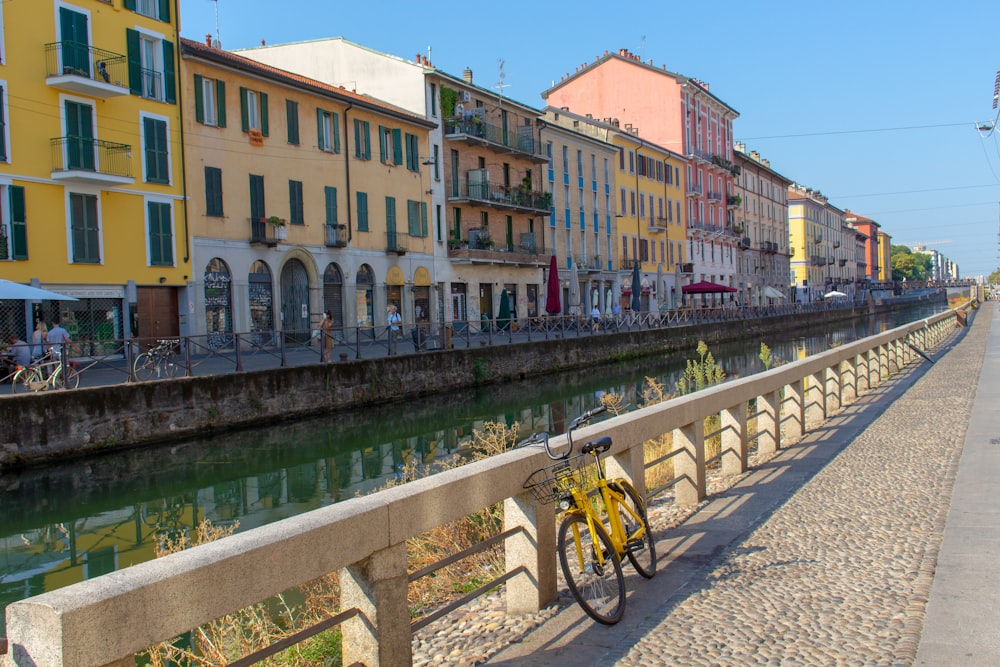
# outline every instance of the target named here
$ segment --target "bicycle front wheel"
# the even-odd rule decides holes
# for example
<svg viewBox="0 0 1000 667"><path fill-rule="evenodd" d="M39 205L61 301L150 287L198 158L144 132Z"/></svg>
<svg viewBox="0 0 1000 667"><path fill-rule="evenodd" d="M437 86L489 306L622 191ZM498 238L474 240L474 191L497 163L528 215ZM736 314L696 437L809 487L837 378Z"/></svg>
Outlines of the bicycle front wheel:
<svg viewBox="0 0 1000 667"><path fill-rule="evenodd" d="M163 377L172 378L177 376L180 371L180 366L177 362L176 358L173 354L169 354L162 359L161 376Z"/></svg>
<svg viewBox="0 0 1000 667"><path fill-rule="evenodd" d="M29 367L25 367L17 371L12 380L12 391L15 393L21 393L37 391L45 388L45 383L37 369Z"/></svg>
<svg viewBox="0 0 1000 667"><path fill-rule="evenodd" d="M154 379L158 377L158 370L156 360L148 353L141 353L136 358L133 366L134 374L137 380L144 381Z"/></svg>
<svg viewBox="0 0 1000 667"><path fill-rule="evenodd" d="M560 526L558 540L558 551L561 568L571 593L578 603L589 616L602 624L613 625L623 617L625 603L625 583L619 557L603 527L598 523L594 524L592 532L585 515L575 513L566 515Z"/></svg>
<svg viewBox="0 0 1000 667"><path fill-rule="evenodd" d="M646 510L637 492L631 484L623 480L616 480L608 483L611 488L624 496L624 500L615 504L625 533L625 546L627 557L639 574L648 579L655 575L657 558L654 538L648 522Z"/></svg>

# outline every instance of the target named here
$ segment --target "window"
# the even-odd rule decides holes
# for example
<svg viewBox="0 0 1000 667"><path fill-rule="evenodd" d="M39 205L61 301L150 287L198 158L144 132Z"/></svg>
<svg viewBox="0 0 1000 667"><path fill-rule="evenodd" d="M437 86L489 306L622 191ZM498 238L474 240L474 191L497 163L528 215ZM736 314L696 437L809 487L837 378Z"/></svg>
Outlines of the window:
<svg viewBox="0 0 1000 667"><path fill-rule="evenodd" d="M358 119L354 119L354 144L355 150L354 154L357 159L370 160L371 156L370 123L367 121L363 121Z"/></svg>
<svg viewBox="0 0 1000 667"><path fill-rule="evenodd" d="M143 132L144 178L145 182L168 184L170 180L170 174L167 121L150 117L143 117Z"/></svg>
<svg viewBox="0 0 1000 667"><path fill-rule="evenodd" d="M226 127L225 102L225 85L224 81L206 78L196 74L194 78L195 109L197 122L210 126Z"/></svg>
<svg viewBox="0 0 1000 667"><path fill-rule="evenodd" d="M101 260L100 255L100 234L98 222L98 215L97 196L77 193L70 193L71 258L73 263L99 264Z"/></svg>
<svg viewBox="0 0 1000 667"><path fill-rule="evenodd" d="M9 157L7 147L9 143L8 132L6 120L8 114L7 109L6 82L0 81L0 162L9 162ZM1 30L3 25L0 25Z"/></svg>
<svg viewBox="0 0 1000 667"><path fill-rule="evenodd" d="M165 22L170 22L170 0L124 0L124 4L125 8L145 16Z"/></svg>
<svg viewBox="0 0 1000 667"><path fill-rule="evenodd" d="M364 231L369 231L368 220L368 197L366 192L356 192L357 210L357 229L359 232Z"/></svg>
<svg viewBox="0 0 1000 667"><path fill-rule="evenodd" d="M28 259L26 224L25 195L24 187L19 186L7 186L9 199L10 223L7 231L10 241L10 258L16 260L24 260Z"/></svg>
<svg viewBox="0 0 1000 667"><path fill-rule="evenodd" d="M338 222L337 187L325 186L324 191L325 204L326 222L327 225L336 225Z"/></svg>
<svg viewBox="0 0 1000 667"><path fill-rule="evenodd" d="M418 171L420 167L419 162L419 145L418 138L415 134L406 133L405 137L406 151L406 166L408 170L414 171Z"/></svg>
<svg viewBox="0 0 1000 667"><path fill-rule="evenodd" d="M269 137L268 110L268 94L251 90L241 86L240 91L241 115L242 132L259 131L262 137Z"/></svg>
<svg viewBox="0 0 1000 667"><path fill-rule="evenodd" d="M127 28L126 35L129 75L129 85L131 93L145 98L172 104L176 102L176 91L174 53L174 45L160 36Z"/></svg>
<svg viewBox="0 0 1000 667"><path fill-rule="evenodd" d="M339 114L317 109L317 145L319 149L327 152L340 153L339 132Z"/></svg>
<svg viewBox="0 0 1000 667"><path fill-rule="evenodd" d="M296 145L300 144L299 135L298 112L298 103L293 100L286 100L286 111L287 139L289 144Z"/></svg>
<svg viewBox="0 0 1000 667"><path fill-rule="evenodd" d="M290 218L289 223L296 225L304 225L303 196L302 181L288 180L289 190L289 198Z"/></svg>
<svg viewBox="0 0 1000 667"><path fill-rule="evenodd" d="M154 266L173 266L173 246L171 216L171 205L167 203L147 201L147 221L149 245L149 265Z"/></svg>
<svg viewBox="0 0 1000 667"><path fill-rule="evenodd" d="M220 168L211 167L205 166L206 216L222 217L224 215L223 210L222 180Z"/></svg>
<svg viewBox="0 0 1000 667"><path fill-rule="evenodd" d="M407 200L408 234L415 237L426 237L428 234L428 227L426 202Z"/></svg>
<svg viewBox="0 0 1000 667"><path fill-rule="evenodd" d="M379 126L380 154L380 159L382 163L399 165L403 164L403 160L402 133L400 129L394 129L383 126Z"/></svg>

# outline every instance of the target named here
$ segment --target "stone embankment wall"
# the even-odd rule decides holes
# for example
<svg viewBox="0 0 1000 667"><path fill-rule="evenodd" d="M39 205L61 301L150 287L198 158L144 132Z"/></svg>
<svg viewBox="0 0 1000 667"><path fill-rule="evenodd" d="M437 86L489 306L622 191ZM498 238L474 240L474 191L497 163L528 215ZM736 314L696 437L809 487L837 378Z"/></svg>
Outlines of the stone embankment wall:
<svg viewBox="0 0 1000 667"><path fill-rule="evenodd" d="M806 330L869 315L868 308L861 308L717 323L517 344L268 370L0 397L0 469L140 445L166 442L219 431L268 424L297 417L469 387L478 383L506 381L644 356L671 353L695 347L700 339L713 344L802 329Z"/></svg>

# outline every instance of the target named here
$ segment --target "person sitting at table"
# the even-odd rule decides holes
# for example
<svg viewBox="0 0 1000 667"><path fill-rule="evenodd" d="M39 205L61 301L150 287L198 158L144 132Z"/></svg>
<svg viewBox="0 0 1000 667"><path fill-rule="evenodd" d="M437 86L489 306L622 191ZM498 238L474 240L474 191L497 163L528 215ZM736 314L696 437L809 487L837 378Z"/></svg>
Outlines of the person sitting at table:
<svg viewBox="0 0 1000 667"><path fill-rule="evenodd" d="M18 367L27 367L31 361L30 345L21 340L17 335L12 334L8 337L9 345L7 352L12 363Z"/></svg>

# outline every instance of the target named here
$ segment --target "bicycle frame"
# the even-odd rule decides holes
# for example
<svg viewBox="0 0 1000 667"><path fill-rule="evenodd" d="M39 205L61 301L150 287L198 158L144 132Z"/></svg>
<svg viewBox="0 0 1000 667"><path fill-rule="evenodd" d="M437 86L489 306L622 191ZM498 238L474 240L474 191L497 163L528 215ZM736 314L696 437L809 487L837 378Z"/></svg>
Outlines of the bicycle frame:
<svg viewBox="0 0 1000 667"><path fill-rule="evenodd" d="M605 530L619 556L625 554L629 543L646 536L642 518L626 503L624 494L611 487L615 480L608 481L605 476L602 463L599 458L599 453L595 451L594 455L598 473L598 479L596 486L601 504L608 519L609 530ZM571 508L564 510L565 514L575 513L585 517L592 537L596 541L594 523L600 523L603 529L605 524L598 509L593 504L590 493L576 480L570 484L569 493L572 500ZM620 511L625 510L635 521L638 527L634 534L626 534ZM584 558L578 535L574 529L574 539L578 557L582 568ZM598 554L598 560L603 566L604 554Z"/></svg>

